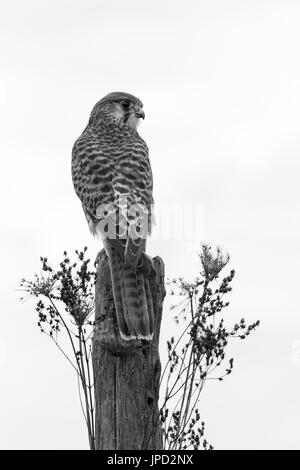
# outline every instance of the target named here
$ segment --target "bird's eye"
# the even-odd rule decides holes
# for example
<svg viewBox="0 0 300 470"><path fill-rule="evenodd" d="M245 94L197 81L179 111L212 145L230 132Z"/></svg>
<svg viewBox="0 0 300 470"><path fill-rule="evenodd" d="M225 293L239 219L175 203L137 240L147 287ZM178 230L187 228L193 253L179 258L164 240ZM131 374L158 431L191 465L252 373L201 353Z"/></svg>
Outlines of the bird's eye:
<svg viewBox="0 0 300 470"><path fill-rule="evenodd" d="M129 110L130 102L128 100L124 100L123 102L122 100L122 104L121 102L123 109L127 110L128 108Z"/></svg>

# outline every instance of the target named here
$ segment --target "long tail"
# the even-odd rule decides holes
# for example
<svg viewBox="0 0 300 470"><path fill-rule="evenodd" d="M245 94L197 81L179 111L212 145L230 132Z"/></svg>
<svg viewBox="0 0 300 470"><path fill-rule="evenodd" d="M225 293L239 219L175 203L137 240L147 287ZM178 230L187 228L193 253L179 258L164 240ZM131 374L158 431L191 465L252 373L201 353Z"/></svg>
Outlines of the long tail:
<svg viewBox="0 0 300 470"><path fill-rule="evenodd" d="M150 340L153 338L154 318L153 301L151 293L149 279L139 270L126 266L124 259L115 248L107 242L105 247L108 254L116 313L118 325L121 337L125 340L138 339Z"/></svg>

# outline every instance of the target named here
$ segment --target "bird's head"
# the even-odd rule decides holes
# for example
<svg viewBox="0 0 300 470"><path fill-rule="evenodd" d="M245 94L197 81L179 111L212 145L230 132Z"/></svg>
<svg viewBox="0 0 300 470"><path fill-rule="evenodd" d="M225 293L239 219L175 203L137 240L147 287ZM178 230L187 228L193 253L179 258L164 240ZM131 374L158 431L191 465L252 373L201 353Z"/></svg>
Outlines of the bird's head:
<svg viewBox="0 0 300 470"><path fill-rule="evenodd" d="M96 104L93 109L90 116L89 124L97 126L102 121L115 124L122 127L127 126L132 129L136 129L140 118L145 119L145 114L143 110L143 103L136 97L130 94L122 92L114 92L107 95Z"/></svg>

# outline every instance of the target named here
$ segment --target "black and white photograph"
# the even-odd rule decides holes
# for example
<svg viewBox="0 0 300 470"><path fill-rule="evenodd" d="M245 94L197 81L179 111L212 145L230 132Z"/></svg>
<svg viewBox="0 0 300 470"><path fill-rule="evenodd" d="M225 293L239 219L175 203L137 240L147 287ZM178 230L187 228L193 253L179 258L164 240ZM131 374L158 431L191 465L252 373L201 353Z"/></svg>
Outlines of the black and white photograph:
<svg viewBox="0 0 300 470"><path fill-rule="evenodd" d="M1 0L0 5L1 66L0 85L1 155L1 201L0 449L8 451L98 451L100 465L145 469L171 465L199 465L204 451L300 450L300 300L299 296L300 180L300 2L296 0L151 0Z"/></svg>

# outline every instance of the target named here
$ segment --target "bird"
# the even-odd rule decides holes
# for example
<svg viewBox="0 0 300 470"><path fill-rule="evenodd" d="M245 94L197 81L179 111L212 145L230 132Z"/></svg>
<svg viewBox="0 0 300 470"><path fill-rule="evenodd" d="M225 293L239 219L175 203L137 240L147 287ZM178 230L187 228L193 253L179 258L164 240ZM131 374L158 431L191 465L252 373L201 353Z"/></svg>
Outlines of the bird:
<svg viewBox="0 0 300 470"><path fill-rule="evenodd" d="M146 240L153 224L153 179L147 144L138 133L137 128L141 119L146 119L142 101L133 95L125 92L112 92L103 97L92 109L86 128L75 142L72 151L72 178L75 191L81 202L91 233L102 240L108 258L117 323L120 335L123 340L152 340L154 329L154 308L150 285L151 279L157 273L152 258L146 254Z"/></svg>

